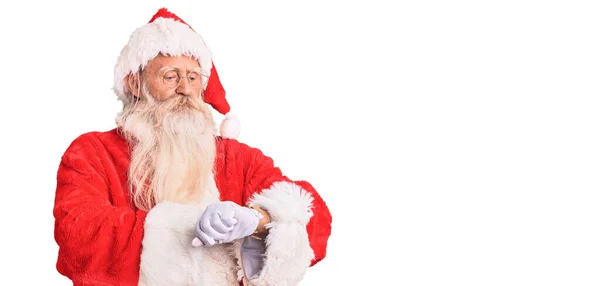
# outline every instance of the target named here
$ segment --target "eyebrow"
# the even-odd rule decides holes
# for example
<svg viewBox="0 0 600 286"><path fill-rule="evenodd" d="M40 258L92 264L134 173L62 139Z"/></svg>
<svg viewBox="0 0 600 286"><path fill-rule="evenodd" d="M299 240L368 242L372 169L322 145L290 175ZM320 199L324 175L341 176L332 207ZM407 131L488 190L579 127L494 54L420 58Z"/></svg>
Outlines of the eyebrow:
<svg viewBox="0 0 600 286"><path fill-rule="evenodd" d="M172 66L167 66L158 70L158 72L166 73L167 72L172 70L179 71L180 69L176 67ZM202 74L202 70L201 67L196 67L188 71L191 72L195 72L199 74Z"/></svg>
<svg viewBox="0 0 600 286"><path fill-rule="evenodd" d="M174 70L178 70L178 68L171 66L166 66L162 68L157 71L160 72L164 73L168 71Z"/></svg>

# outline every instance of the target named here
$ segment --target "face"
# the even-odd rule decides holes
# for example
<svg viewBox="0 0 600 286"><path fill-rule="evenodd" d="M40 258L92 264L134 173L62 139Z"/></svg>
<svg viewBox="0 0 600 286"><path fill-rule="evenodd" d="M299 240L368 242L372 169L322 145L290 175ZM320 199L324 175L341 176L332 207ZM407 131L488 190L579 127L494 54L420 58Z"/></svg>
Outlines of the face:
<svg viewBox="0 0 600 286"><path fill-rule="evenodd" d="M197 60L191 57L183 56L169 57L171 56L158 55L148 63L143 72L143 79L151 95L158 101L163 101L178 95L197 97L201 97L202 87L202 80L201 75L202 71Z"/></svg>

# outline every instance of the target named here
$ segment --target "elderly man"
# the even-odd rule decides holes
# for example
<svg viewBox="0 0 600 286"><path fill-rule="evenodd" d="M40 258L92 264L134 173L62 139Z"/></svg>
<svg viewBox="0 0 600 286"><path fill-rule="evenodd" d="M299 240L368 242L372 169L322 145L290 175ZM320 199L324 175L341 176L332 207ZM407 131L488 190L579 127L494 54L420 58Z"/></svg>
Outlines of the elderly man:
<svg viewBox="0 0 600 286"><path fill-rule="evenodd" d="M55 220L55 238L59 248L57 270L78 285L294 285L299 283L307 269L325 257L327 242L330 235L331 215L324 201L308 182L290 180L261 151L234 140L240 126L232 115L210 54L201 37L177 16L161 8L149 23L136 30L122 51L115 68L115 91L124 106L116 121L118 126L111 131L86 133L76 138L64 153L58 171L54 212ZM218 136L210 110L210 106L226 116Z"/></svg>

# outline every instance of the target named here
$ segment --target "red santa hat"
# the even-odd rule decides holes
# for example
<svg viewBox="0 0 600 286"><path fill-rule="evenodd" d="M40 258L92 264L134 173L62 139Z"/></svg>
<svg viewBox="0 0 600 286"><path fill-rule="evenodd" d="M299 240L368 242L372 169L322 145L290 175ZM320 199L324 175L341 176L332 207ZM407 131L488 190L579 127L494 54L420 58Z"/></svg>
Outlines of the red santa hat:
<svg viewBox="0 0 600 286"><path fill-rule="evenodd" d="M221 114L225 115L225 120L221 123L220 130L221 136L227 138L236 138L240 132L240 124L236 117L230 113L230 107L225 97L225 91L220 81L210 52L201 36L192 29L188 24L165 8L161 8L151 19L149 23L135 30L130 37L128 44L122 50L115 68L115 81L114 88L115 92L120 99L125 99L125 79L128 74L138 72L140 68L144 68L148 62L160 53L171 56L185 55L195 57L198 61L202 70L204 95L203 99Z"/></svg>

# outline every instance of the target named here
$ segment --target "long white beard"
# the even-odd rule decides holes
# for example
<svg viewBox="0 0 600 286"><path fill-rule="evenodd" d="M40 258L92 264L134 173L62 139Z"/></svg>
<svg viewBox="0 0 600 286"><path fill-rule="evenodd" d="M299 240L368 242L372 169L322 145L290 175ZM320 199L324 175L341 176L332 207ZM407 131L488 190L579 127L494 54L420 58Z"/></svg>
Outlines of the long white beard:
<svg viewBox="0 0 600 286"><path fill-rule="evenodd" d="M161 102L155 101L144 86L143 90L145 101L125 105L123 112L117 117L117 124L126 132L125 136L132 146L131 159L128 176L133 201L137 208L144 210L149 210L156 204L162 201L169 201L182 203L196 201L204 194L208 183L212 178L216 150L215 141L215 125L207 104L190 96L177 96Z"/></svg>

